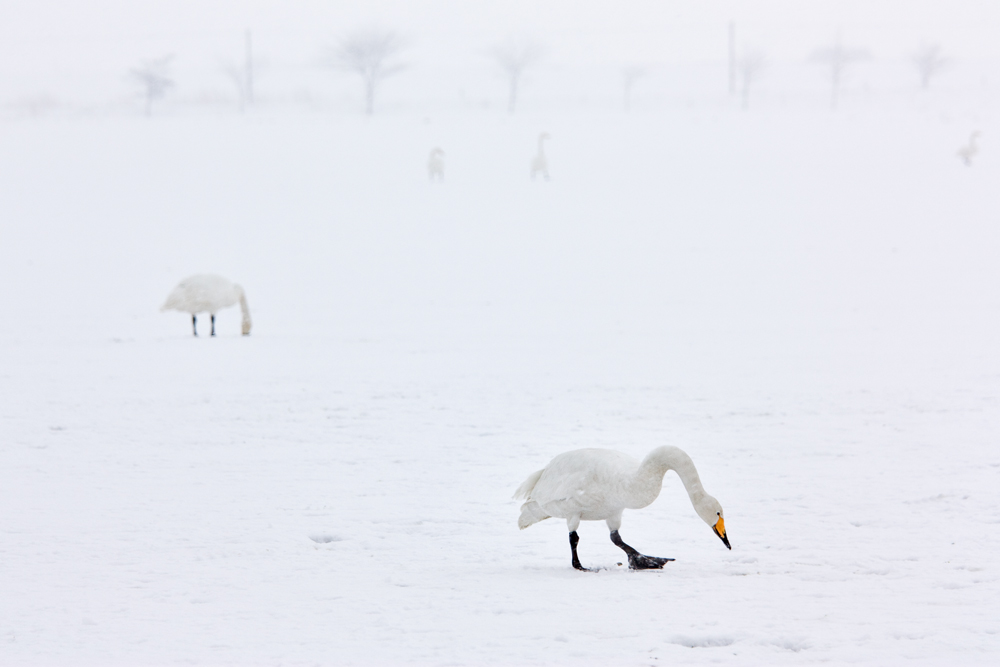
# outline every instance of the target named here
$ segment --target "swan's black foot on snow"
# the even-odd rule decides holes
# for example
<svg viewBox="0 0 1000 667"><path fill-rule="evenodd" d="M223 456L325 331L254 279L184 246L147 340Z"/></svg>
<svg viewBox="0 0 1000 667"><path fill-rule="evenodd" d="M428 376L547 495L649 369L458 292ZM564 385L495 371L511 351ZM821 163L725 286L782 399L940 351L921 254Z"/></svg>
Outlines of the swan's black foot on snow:
<svg viewBox="0 0 1000 667"><path fill-rule="evenodd" d="M576 531L569 532L569 538L572 554L572 566L579 571L591 572L597 570L594 570L583 567L579 560L577 552L577 545L579 542L579 537Z"/></svg>
<svg viewBox="0 0 1000 667"><path fill-rule="evenodd" d="M658 569L662 569L667 562L676 560L672 558L667 558L653 557L640 554L629 554L628 557L630 569L635 570Z"/></svg>
<svg viewBox="0 0 1000 667"><path fill-rule="evenodd" d="M617 530L613 530L610 534L611 539L614 544L627 553L630 569L634 570L657 569L662 569L666 563L675 560L671 558L663 558L647 556L640 553L630 546L623 542Z"/></svg>

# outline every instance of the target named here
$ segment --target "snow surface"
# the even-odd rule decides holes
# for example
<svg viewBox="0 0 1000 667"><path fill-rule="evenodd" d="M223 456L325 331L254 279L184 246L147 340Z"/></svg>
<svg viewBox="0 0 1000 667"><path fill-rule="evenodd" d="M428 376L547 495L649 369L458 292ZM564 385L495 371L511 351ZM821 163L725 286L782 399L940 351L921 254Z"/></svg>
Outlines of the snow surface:
<svg viewBox="0 0 1000 667"><path fill-rule="evenodd" d="M0 124L0 618L0 665L268 664L425 665L890 664L995 664L1000 658L1000 580L997 563L1000 467L1000 209L996 123L899 102L900 107L782 108L744 114L724 105L642 112L392 114L367 119L307 113L51 119ZM662 443L684 447L725 510L731 553L696 516L674 474L653 506L625 514L622 537L644 553L678 559L659 572L628 572L601 523L581 526L580 559L602 573L573 571L564 522L551 520L518 532L514 488L556 454L577 447L610 447L638 457ZM217 339L191 337L189 317L157 309L179 278L208 270L243 284L256 328L241 338L238 308L219 313ZM548 130L551 183L526 178L538 132ZM966 169L954 155L973 128L985 131L981 160ZM445 184L426 182L426 154L438 144L447 151Z"/></svg>

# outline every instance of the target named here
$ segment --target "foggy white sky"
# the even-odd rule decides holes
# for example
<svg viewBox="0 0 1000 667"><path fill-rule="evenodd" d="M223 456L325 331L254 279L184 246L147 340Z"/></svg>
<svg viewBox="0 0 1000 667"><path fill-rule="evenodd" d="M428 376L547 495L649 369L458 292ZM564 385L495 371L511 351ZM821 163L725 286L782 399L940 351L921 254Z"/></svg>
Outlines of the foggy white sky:
<svg viewBox="0 0 1000 667"><path fill-rule="evenodd" d="M0 101L42 90L58 93L83 78L103 81L108 89L121 86L121 75L143 58L176 53L179 68L216 68L220 57L240 54L243 30L251 27L260 53L272 63L311 65L335 37L358 26L377 24L399 31L411 39L410 60L425 69L477 59L485 47L512 33L538 36L549 46L549 61L563 65L721 61L725 56L725 25L735 20L741 42L764 49L772 60L802 59L841 31L847 43L867 47L876 58L901 58L923 41L941 42L956 59L979 59L1000 57L1000 3L990 0L715 0L583 2L576 0L385 0L349 1L287 0L279 2L220 0L91 0L82 4L53 0L5 0L0 25Z"/></svg>

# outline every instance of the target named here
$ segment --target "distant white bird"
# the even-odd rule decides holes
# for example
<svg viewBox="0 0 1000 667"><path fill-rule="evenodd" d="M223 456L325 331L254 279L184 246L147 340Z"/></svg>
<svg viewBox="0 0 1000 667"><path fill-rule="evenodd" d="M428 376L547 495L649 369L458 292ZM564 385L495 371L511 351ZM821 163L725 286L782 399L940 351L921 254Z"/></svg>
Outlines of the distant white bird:
<svg viewBox="0 0 1000 667"><path fill-rule="evenodd" d="M242 287L218 275L202 274L185 278L171 291L160 311L175 310L192 314L193 335L197 336L196 314L204 312L210 313L212 325L211 336L215 336L215 315L219 310L239 303L242 311L242 335L249 335L252 324L244 291Z"/></svg>
<svg viewBox="0 0 1000 667"><path fill-rule="evenodd" d="M609 529L612 542L627 553L631 570L658 569L673 559L645 556L623 542L618 532L624 509L639 509L650 505L660 493L664 476L668 470L675 470L681 479L699 517L712 527L717 536L731 549L725 530L722 507L716 499L705 492L694 464L688 455L678 447L664 446L653 450L641 463L626 454L607 449L580 449L557 455L545 468L530 475L515 493L514 499L525 499L517 525L522 529L550 517L567 519L573 568L586 570L580 563L576 549L579 539L576 531L581 520L605 520Z"/></svg>
<svg viewBox="0 0 1000 667"><path fill-rule="evenodd" d="M428 174L431 181L437 180L444 181L444 159L445 154L443 150L436 147L431 152L428 161Z"/></svg>
<svg viewBox="0 0 1000 667"><path fill-rule="evenodd" d="M967 145L963 146L957 151L957 155L962 159L966 166L971 166L972 159L978 152L977 140L981 133L978 131L973 131L970 137Z"/></svg>
<svg viewBox="0 0 1000 667"><path fill-rule="evenodd" d="M549 180L549 176L547 159L544 153L544 141L550 138L549 133L543 132L538 136L538 152L534 158L531 165L531 179L534 180L536 175L540 173L546 180Z"/></svg>

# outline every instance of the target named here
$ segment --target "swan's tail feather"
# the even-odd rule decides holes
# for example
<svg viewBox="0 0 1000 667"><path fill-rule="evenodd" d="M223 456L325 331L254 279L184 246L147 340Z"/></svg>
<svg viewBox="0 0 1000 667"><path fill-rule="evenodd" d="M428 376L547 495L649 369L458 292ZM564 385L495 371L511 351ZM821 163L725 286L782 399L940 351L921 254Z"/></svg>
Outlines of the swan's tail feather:
<svg viewBox="0 0 1000 667"><path fill-rule="evenodd" d="M548 518L550 518L535 501L528 501L521 506L521 514L518 520L518 527L523 530L533 524Z"/></svg>
<svg viewBox="0 0 1000 667"><path fill-rule="evenodd" d="M180 285L179 285L171 291L164 303L160 308L161 312L169 310L177 310L182 309L184 295Z"/></svg>
<svg viewBox="0 0 1000 667"><path fill-rule="evenodd" d="M544 471L544 468L531 474L518 488L515 492L513 498L517 500L527 499Z"/></svg>
<svg viewBox="0 0 1000 667"><path fill-rule="evenodd" d="M528 500L521 507L521 514L518 520L518 526L522 530L533 524L548 518L549 517L534 500L529 500L530 495L543 473L544 469L532 473L519 487L514 494L514 499L521 499Z"/></svg>

